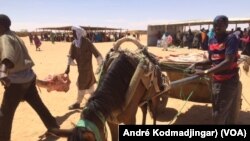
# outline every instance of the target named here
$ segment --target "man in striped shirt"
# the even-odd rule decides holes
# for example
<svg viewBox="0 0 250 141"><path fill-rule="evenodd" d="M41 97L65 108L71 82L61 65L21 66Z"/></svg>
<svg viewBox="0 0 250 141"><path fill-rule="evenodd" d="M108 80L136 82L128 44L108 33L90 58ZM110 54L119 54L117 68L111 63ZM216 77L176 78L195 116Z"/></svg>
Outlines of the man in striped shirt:
<svg viewBox="0 0 250 141"><path fill-rule="evenodd" d="M212 67L206 70L196 70L196 74L203 76L203 75L212 74L213 83L212 84L212 98L213 114L214 124L235 124L238 115L240 110L241 102L241 91L242 87L241 83L239 79L239 73L238 75L239 68L237 62L239 56L238 51L239 41L235 34L227 34L226 30L228 26L228 19L225 15L216 16L213 22L213 26L215 34L215 36L209 39L209 46L208 53L209 51L209 56L208 60L201 62L195 63L193 66L211 65Z"/></svg>

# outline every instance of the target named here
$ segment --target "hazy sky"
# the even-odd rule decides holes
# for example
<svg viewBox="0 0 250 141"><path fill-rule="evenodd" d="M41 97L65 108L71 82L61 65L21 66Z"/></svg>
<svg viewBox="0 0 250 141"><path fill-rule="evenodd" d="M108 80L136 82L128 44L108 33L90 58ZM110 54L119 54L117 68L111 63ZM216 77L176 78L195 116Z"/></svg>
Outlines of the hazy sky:
<svg viewBox="0 0 250 141"><path fill-rule="evenodd" d="M127 29L141 29L146 30L149 24L166 24L169 22L195 20L206 20L213 19L216 15L223 14L231 18L250 18L249 5L250 7L250 0L170 0L98 0L0 0L0 12L9 16L12 22L11 30L21 30L26 29L30 31L40 27L55 26L80 25L87 26L94 26L111 27Z"/></svg>

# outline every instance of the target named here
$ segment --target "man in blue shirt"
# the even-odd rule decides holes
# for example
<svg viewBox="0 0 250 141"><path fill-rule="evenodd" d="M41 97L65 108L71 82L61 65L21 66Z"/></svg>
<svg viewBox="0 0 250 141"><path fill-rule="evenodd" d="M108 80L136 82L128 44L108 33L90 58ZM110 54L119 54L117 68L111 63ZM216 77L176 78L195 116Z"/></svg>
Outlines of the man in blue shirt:
<svg viewBox="0 0 250 141"><path fill-rule="evenodd" d="M242 87L241 83L239 79L239 73L238 75L239 68L237 62L239 56L238 51L239 41L235 34L227 34L226 30L228 26L228 19L225 15L216 16L213 22L213 27L215 35L209 39L209 56L208 60L201 62L196 63L192 66L212 65L211 69L203 70L196 70L196 74L203 76L203 75L212 74L213 83L212 84L212 98L213 114L214 124L235 124L238 115L240 110L241 102L241 91Z"/></svg>

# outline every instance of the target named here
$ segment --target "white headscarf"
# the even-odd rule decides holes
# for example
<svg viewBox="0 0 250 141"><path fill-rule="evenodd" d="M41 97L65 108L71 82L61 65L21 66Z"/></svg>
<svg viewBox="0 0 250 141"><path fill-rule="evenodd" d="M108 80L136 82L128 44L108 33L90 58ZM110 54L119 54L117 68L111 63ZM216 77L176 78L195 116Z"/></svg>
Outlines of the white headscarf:
<svg viewBox="0 0 250 141"><path fill-rule="evenodd" d="M82 28L78 26L72 26L72 28L70 29L75 30L77 38L78 39L74 39L73 42L73 43L76 47L80 48L81 42L81 38L86 36L87 34L87 32Z"/></svg>

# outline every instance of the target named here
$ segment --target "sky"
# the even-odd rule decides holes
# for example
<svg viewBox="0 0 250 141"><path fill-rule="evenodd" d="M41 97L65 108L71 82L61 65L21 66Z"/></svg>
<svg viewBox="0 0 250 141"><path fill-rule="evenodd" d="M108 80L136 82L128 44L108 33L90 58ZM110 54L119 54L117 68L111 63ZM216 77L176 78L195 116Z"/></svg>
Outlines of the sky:
<svg viewBox="0 0 250 141"><path fill-rule="evenodd" d="M32 31L37 28L46 27L53 27L74 25L106 27L119 28L131 30L147 30L147 25L166 24L170 22L175 22L193 20L212 20L217 15L223 14L231 18L250 18L249 5L250 7L250 0L0 0L0 14L5 14L9 16L12 22L11 29L17 31L27 30Z"/></svg>

